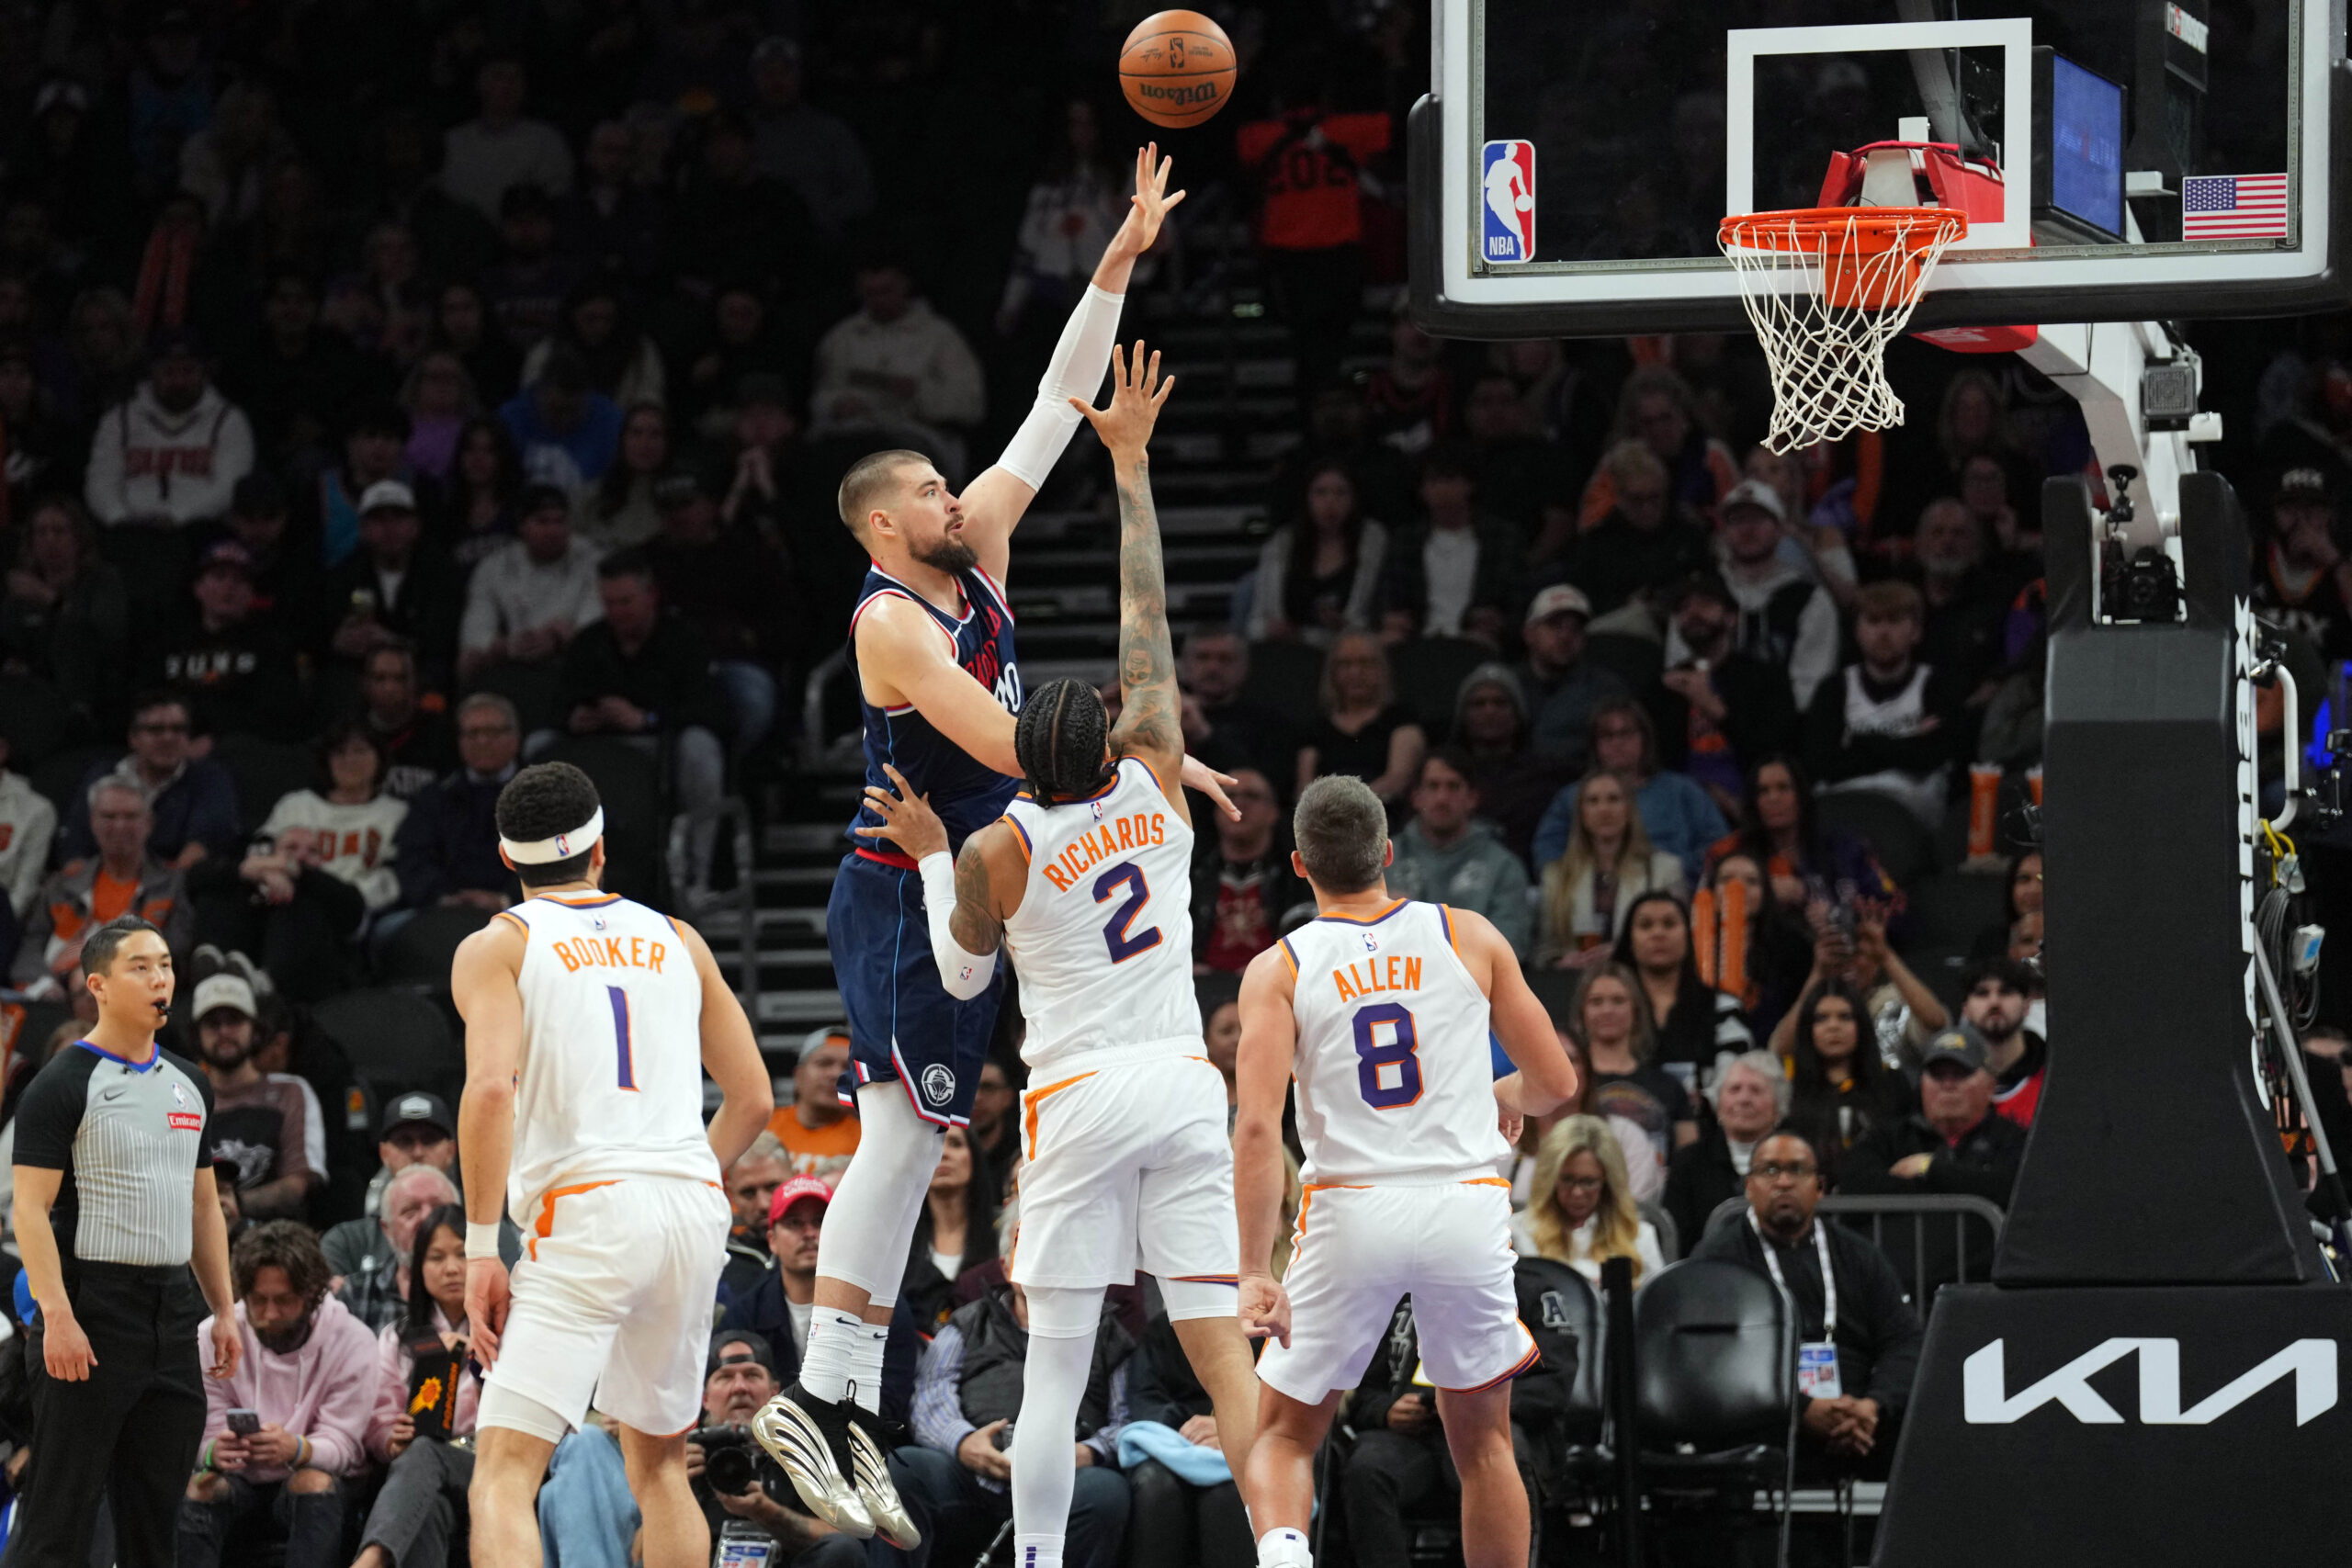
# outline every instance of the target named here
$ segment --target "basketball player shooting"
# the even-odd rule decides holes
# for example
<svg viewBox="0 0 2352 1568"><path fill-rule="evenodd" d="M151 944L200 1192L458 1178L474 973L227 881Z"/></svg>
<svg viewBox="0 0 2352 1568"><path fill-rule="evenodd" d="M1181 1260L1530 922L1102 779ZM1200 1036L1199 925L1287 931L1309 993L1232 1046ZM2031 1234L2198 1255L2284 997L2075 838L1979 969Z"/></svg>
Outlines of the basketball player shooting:
<svg viewBox="0 0 2352 1568"><path fill-rule="evenodd" d="M468 1208L466 1307L473 1353L485 1371L470 1499L473 1561L486 1568L537 1568L542 1560L534 1500L555 1445L582 1421L592 1399L616 1420L629 1484L643 1517L645 1568L703 1568L713 1548L685 1473L685 1435L698 1421L711 1314L731 1217L719 1173L749 1146L773 1109L769 1080L751 1026L701 936L690 927L598 887L605 861L602 807L588 777L566 763L525 768L502 792L495 808L503 859L518 874L526 897L458 947L451 984L465 1025L468 1076L458 1121ZM530 1237L511 1280L496 1247L501 1202L507 1203ZM704 1069L721 1088L723 1102L706 1130L702 1116Z"/></svg>
<svg viewBox="0 0 2352 1568"><path fill-rule="evenodd" d="M1236 1233L1223 1079L1205 1057L1191 971L1190 873L1193 834L1177 772L1183 746L1159 533L1145 449L1159 412L1173 386L1138 342L1132 365L1114 355L1114 394L1107 411L1083 410L1112 456L1120 505L1120 723L1113 728L1100 696L1082 681L1056 681L1029 694L1016 729L1025 787L999 820L970 834L954 863L954 903L927 902L930 950L950 991L987 983L1003 949L1018 964L1032 1089L1024 1098L1021 1224L1010 1278L1025 1292L1030 1338L1011 1454L1014 1562L1025 1568L1059 1568L1074 1485L1077 1415L1087 1388L1106 1286L1129 1282L1138 1266L1156 1276L1174 1330L1215 1408L1217 1441L1235 1475L1242 1474L1255 1428L1257 1388L1248 1340L1235 1314ZM921 795L867 791L882 827L931 879L948 874L948 833Z"/></svg>
<svg viewBox="0 0 2352 1568"><path fill-rule="evenodd" d="M828 940L850 1029L861 1142L837 1190L820 1247L812 1324L799 1378L755 1417L752 1431L815 1515L843 1532L910 1549L920 1540L888 1479L883 1446L875 1434L885 1342L912 1232L948 1125L966 1123L1002 987L993 973L970 986L945 987L929 954L927 906L952 907L952 875L926 880L902 844L856 829L888 827L871 808L861 808L828 905ZM905 449L877 452L853 464L839 490L841 517L873 559L853 617L850 655L861 693L867 786L891 784L928 795L953 848L1002 815L1022 769L1014 734L1023 698L1004 581L1012 531L1063 450L1105 373L1131 269L1182 193L1166 190L1171 165L1148 145L1138 155L1133 203L1056 348L1031 411L997 463L956 497L926 457ZM1224 803L1219 776L1186 759L1183 780Z"/></svg>
<svg viewBox="0 0 2352 1568"><path fill-rule="evenodd" d="M1250 1332L1273 1336L1256 1369L1265 1390L1243 1494L1260 1538L1261 1568L1308 1568L1314 1459L1341 1395L1360 1381L1400 1296L1411 1293L1422 1355L1461 1483L1464 1568L1521 1568L1529 1558L1530 1515L1510 1435L1510 1382L1537 1359L1532 1337L1517 1319L1503 1125L1555 1109L1575 1094L1577 1077L1506 940L1479 914L1389 897L1383 872L1393 859L1384 805L1361 780L1331 775L1310 784L1295 807L1294 866L1311 885L1319 916L1253 959L1241 986L1235 1158L1241 1265L1238 1313ZM1288 1276L1278 1283L1268 1269L1283 1186L1280 1122L1295 1076L1306 1185ZM1518 1071L1492 1078L1490 1027Z"/></svg>

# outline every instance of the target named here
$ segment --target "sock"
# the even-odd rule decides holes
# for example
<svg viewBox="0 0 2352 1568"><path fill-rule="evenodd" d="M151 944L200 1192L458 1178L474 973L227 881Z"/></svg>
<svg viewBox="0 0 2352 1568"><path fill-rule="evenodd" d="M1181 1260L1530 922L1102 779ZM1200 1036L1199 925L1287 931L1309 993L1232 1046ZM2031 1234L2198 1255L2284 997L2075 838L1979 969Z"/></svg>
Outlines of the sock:
<svg viewBox="0 0 2352 1568"><path fill-rule="evenodd" d="M1268 1531L1259 1541L1259 1568L1312 1568L1312 1559L1307 1537L1300 1531L1284 1528Z"/></svg>
<svg viewBox="0 0 2352 1568"><path fill-rule="evenodd" d="M870 1415L879 1415L885 1350L888 1337L888 1325L868 1325L860 1320L853 1320L854 1325L846 1330L846 1372L848 1390L858 1407Z"/></svg>
<svg viewBox="0 0 2352 1568"><path fill-rule="evenodd" d="M820 1309L812 1314L808 1341L799 1371L800 1387L813 1398L833 1404L842 1401L854 1371L857 1335L867 1326L854 1314L834 1309Z"/></svg>
<svg viewBox="0 0 2352 1568"><path fill-rule="evenodd" d="M1062 1568L1064 1540L1061 1534L1024 1534L1016 1532L1013 1538L1012 1568Z"/></svg>

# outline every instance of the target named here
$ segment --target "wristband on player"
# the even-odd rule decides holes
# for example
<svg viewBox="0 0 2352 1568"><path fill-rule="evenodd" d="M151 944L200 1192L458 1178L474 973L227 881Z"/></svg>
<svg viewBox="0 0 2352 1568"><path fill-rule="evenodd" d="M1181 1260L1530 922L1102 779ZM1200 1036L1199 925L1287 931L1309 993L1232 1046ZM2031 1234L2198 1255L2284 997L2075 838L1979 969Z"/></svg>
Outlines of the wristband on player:
<svg viewBox="0 0 2352 1568"><path fill-rule="evenodd" d="M918 865L934 959L946 993L961 1001L978 996L989 984L996 967L997 954L974 955L963 950L952 932L951 920L956 903L953 857L942 850L924 857Z"/></svg>
<svg viewBox="0 0 2352 1568"><path fill-rule="evenodd" d="M485 1224L469 1221L466 1227L465 1248L469 1260L476 1258L497 1258L500 1255L500 1224L495 1222Z"/></svg>

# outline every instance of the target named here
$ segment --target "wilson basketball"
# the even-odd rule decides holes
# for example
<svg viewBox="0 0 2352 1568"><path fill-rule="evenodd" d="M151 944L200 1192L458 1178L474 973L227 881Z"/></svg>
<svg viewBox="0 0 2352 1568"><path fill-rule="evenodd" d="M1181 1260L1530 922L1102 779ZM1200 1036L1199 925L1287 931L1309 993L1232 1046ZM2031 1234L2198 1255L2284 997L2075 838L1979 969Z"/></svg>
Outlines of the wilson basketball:
<svg viewBox="0 0 2352 1568"><path fill-rule="evenodd" d="M1140 22L1125 40L1118 65L1121 83L1127 102L1143 118L1161 127L1181 128L1202 123L1222 108L1231 93L1238 70L1229 37L1213 19L1196 11L1176 9L1159 12Z"/></svg>

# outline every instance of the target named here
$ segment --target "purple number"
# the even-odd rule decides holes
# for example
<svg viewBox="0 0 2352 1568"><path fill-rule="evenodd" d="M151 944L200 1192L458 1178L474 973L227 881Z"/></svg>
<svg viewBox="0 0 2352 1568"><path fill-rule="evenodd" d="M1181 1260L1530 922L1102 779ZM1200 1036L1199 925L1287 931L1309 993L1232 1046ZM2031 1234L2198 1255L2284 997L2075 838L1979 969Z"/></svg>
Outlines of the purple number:
<svg viewBox="0 0 2352 1568"><path fill-rule="evenodd" d="M1150 894L1141 867L1134 863L1124 863L1106 871L1093 885L1093 900L1101 905L1115 896L1122 883L1129 886L1127 899L1114 910L1102 933L1111 961L1115 964L1159 945L1163 936L1156 926L1132 935L1129 929Z"/></svg>
<svg viewBox="0 0 2352 1568"><path fill-rule="evenodd" d="M1364 1100L1376 1110L1406 1108L1419 1100L1424 1086L1417 1055L1418 1041L1413 1015L1403 1006L1393 1002L1368 1006L1356 1010L1353 1021L1354 1044L1359 1055L1359 1084ZM1397 1068L1396 1082L1385 1085L1381 1069L1391 1066ZM1379 1025L1393 1026L1385 1042L1379 1038Z"/></svg>
<svg viewBox="0 0 2352 1568"><path fill-rule="evenodd" d="M635 1091L630 1012L627 995L620 987L606 987L616 1030L618 1072L618 1087L625 1090Z"/></svg>

